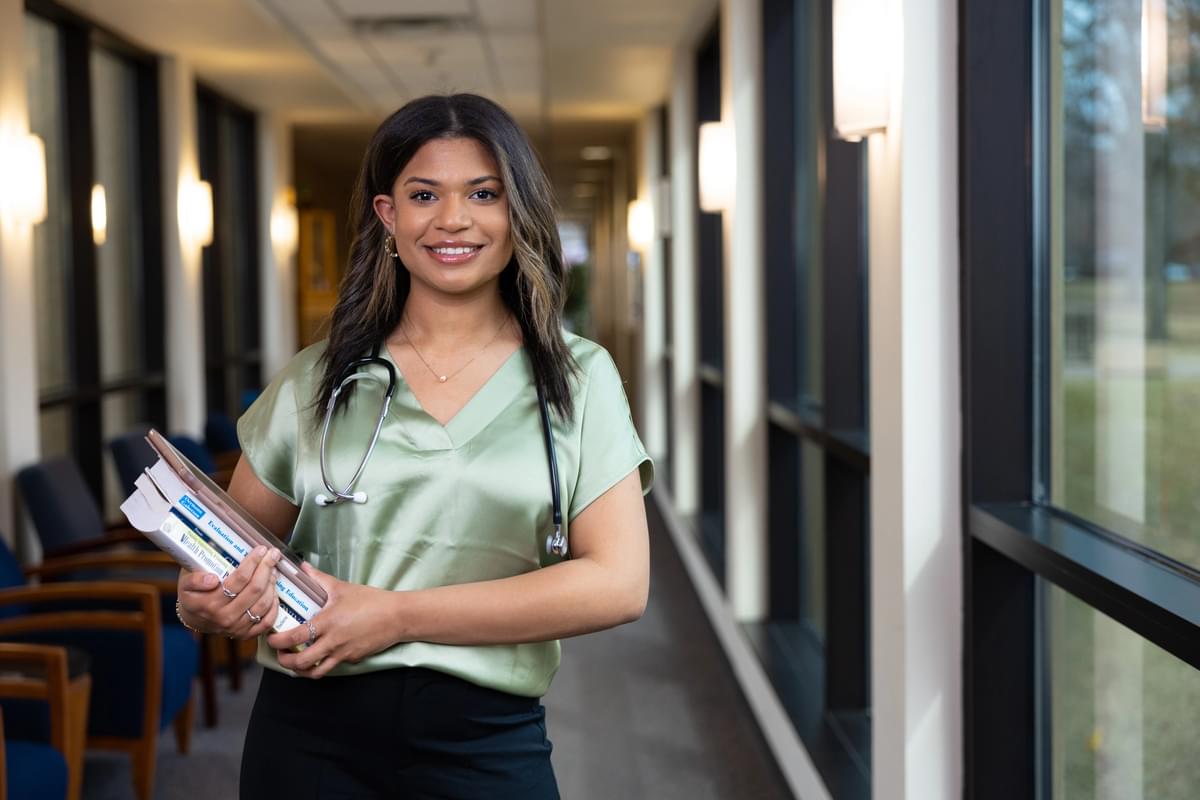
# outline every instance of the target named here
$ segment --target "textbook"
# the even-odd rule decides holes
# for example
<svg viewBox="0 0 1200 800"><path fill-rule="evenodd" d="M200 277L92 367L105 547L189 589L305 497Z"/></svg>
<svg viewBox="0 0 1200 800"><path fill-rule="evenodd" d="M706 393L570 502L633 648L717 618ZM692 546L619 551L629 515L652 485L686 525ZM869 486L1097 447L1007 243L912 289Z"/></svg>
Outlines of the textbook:
<svg viewBox="0 0 1200 800"><path fill-rule="evenodd" d="M120 506L129 522L188 570L211 572L223 581L258 544L279 548L282 555L275 572L275 586L279 599L279 609L272 629L281 632L300 626L319 612L327 600L323 588L300 570L300 560L292 550L268 531L155 431L151 430L146 439L159 456L158 461L137 478L135 492Z"/></svg>

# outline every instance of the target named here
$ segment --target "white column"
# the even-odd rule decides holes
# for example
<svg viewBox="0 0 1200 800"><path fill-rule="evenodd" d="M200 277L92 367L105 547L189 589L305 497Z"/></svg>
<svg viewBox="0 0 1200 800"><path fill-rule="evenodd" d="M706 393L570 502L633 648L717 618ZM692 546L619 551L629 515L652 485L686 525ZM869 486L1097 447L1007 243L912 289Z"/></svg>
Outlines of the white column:
<svg viewBox="0 0 1200 800"><path fill-rule="evenodd" d="M169 432L202 437L206 409L204 365L204 340L201 271L201 248L181 234L179 200L181 187L199 179L195 87L192 71L187 63L176 57L165 57L160 60L160 84L164 257L166 297L166 338L167 415Z"/></svg>
<svg viewBox="0 0 1200 800"><path fill-rule="evenodd" d="M646 112L640 123L638 137L640 148L637 199L650 205L655 223L653 240L643 254L642 273L641 392L640 431L650 455L659 461L665 456L667 447L665 396L666 389L663 371L665 340L664 296L665 292L663 239L658 230L658 221L664 210L660 206L658 187L662 168L661 147L663 134L657 109Z"/></svg>
<svg viewBox="0 0 1200 800"><path fill-rule="evenodd" d="M261 310L260 337L262 353L262 379L265 385L287 362L296 351L298 342L297 319L297 276L295 231L291 242L278 241L274 214L281 213L295 215L295 202L292 173L292 143L290 127L285 121L272 115L263 113L258 116L257 125L258 147L258 206L260 241L260 302Z"/></svg>
<svg viewBox="0 0 1200 800"><path fill-rule="evenodd" d="M32 229L29 224L0 215L0 377L0 473L0 529L10 546L20 539L19 550L28 558L37 556L36 542L17 518L14 479L17 470L39 458L38 376L37 371ZM15 137L27 135L29 126L24 51L24 3L19 0L0 0L0 147L9 147ZM22 187L0 187L3 192L20 191Z"/></svg>
<svg viewBox="0 0 1200 800"><path fill-rule="evenodd" d="M962 661L960 409L957 201L957 7L939 0L889 0L887 26L897 32L898 53L881 55L893 79L888 132L869 138L869 165L871 516L872 783L874 797L928 800L962 796L961 681Z"/></svg>
<svg viewBox="0 0 1200 800"><path fill-rule="evenodd" d="M733 127L736 150L736 179L733 206L724 216L724 305L725 333L724 394L725 398L726 574L729 599L735 616L742 621L760 620L767 614L766 393L764 320L765 316L761 203L762 177L761 126L762 112L761 9L758 2L721 0L722 120Z"/></svg>
<svg viewBox="0 0 1200 800"><path fill-rule="evenodd" d="M673 71L670 105L672 276L672 415L674 427L671 486L676 508L682 515L691 516L699 511L699 415L697 269L696 175L697 171L695 80L695 51L691 47L677 50Z"/></svg>

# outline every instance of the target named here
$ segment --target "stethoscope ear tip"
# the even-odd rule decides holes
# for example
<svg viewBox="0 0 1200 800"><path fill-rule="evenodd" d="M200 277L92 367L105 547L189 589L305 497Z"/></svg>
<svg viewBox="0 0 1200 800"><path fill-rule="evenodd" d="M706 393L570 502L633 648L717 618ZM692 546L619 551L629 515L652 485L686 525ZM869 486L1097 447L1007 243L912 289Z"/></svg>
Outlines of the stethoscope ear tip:
<svg viewBox="0 0 1200 800"><path fill-rule="evenodd" d="M366 493L362 491L359 491L354 493L350 500L356 504L365 504L367 501L367 497Z"/></svg>
<svg viewBox="0 0 1200 800"><path fill-rule="evenodd" d="M318 494L315 498L316 503L319 507L323 507L330 504L330 499L326 495L322 494Z"/></svg>

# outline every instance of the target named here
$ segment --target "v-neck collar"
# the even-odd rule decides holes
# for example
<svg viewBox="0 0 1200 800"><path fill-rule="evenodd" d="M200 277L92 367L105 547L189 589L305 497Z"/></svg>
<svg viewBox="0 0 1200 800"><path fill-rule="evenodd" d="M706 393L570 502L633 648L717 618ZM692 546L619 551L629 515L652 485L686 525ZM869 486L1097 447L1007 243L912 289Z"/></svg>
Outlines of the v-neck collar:
<svg viewBox="0 0 1200 800"><path fill-rule="evenodd" d="M397 385L389 413L397 416L417 448L423 450L440 450L455 449L464 445L481 431L531 385L532 375L522 344L509 355L445 425L428 413L420 403L386 343L381 348L381 355L395 367Z"/></svg>

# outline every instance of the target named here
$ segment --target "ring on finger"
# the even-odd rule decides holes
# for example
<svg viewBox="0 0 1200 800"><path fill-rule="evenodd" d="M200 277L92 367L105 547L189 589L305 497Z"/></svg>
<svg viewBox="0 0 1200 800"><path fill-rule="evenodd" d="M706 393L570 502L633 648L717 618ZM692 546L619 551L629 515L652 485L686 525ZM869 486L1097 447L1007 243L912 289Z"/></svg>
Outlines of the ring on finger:
<svg viewBox="0 0 1200 800"><path fill-rule="evenodd" d="M259 624L262 620L261 616L253 613L251 609L247 608L245 612L254 624Z"/></svg>
<svg viewBox="0 0 1200 800"><path fill-rule="evenodd" d="M236 598L238 596L238 592L230 591L226 586L222 585L222 592L227 598L232 599Z"/></svg>
<svg viewBox="0 0 1200 800"><path fill-rule="evenodd" d="M311 620L305 622L309 635L306 645L312 645L316 640L318 635L317 630L314 624Z"/></svg>

